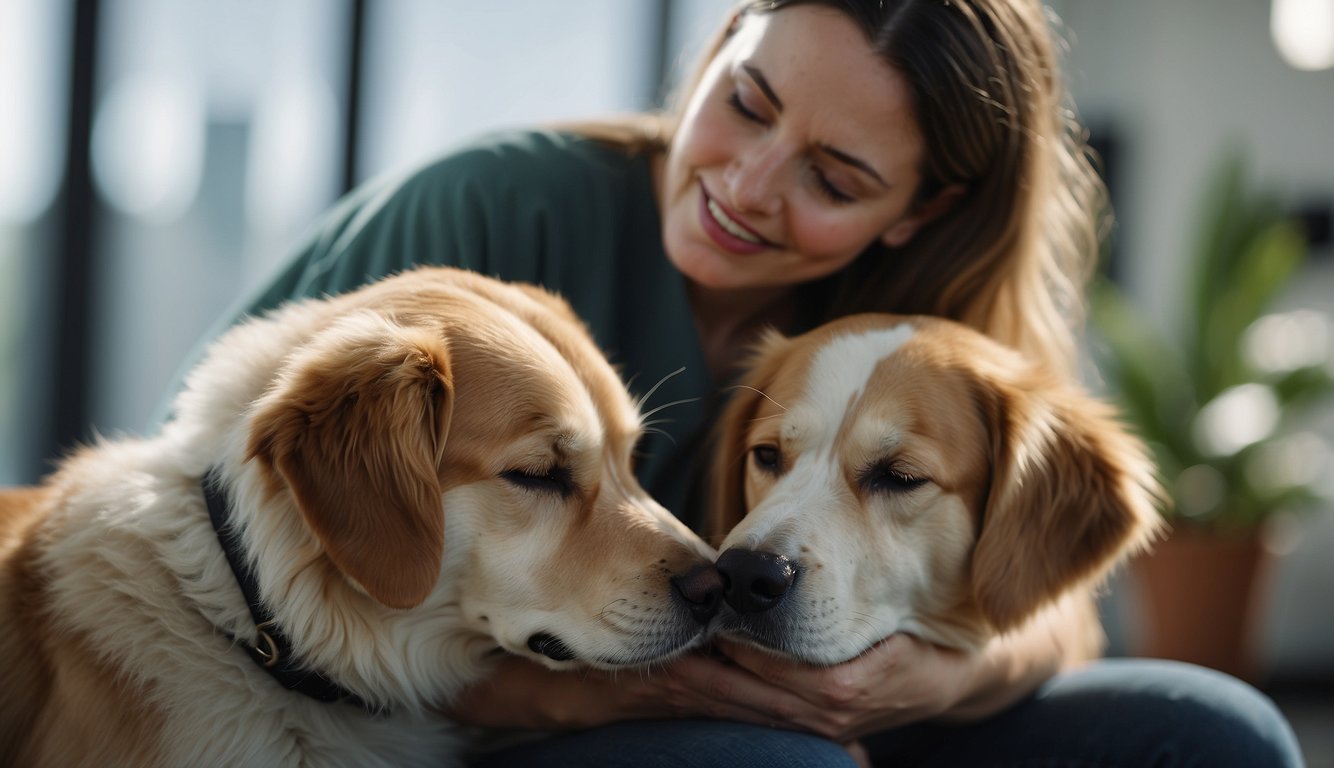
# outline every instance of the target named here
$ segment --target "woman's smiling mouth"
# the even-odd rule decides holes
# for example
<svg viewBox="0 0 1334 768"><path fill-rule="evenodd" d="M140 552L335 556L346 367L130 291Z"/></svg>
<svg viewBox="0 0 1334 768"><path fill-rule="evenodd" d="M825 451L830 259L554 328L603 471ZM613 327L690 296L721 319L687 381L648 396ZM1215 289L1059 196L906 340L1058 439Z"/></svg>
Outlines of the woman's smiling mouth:
<svg viewBox="0 0 1334 768"><path fill-rule="evenodd" d="M701 182L700 187L701 198L700 217L703 229L718 246L732 253L743 254L754 253L774 246L745 225L732 218L724 207L710 196L706 188Z"/></svg>
<svg viewBox="0 0 1334 768"><path fill-rule="evenodd" d="M762 242L742 226L731 219L717 202L709 198L707 202L710 213L721 226L730 233L744 240L756 243Z"/></svg>

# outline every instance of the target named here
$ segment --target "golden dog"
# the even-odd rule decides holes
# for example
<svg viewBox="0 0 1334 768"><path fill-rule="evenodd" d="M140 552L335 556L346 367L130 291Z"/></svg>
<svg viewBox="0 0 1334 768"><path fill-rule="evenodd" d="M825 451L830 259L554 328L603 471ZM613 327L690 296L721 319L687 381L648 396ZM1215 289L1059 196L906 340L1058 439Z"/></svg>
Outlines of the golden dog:
<svg viewBox="0 0 1334 768"><path fill-rule="evenodd" d="M642 490L630 467L641 418L619 379L565 303L545 293L446 268L404 273L342 297L293 304L225 333L189 377L173 418L155 438L108 441L77 451L42 486L0 493L0 764L29 766L348 765L444 765L455 755L458 730L430 711L485 674L498 649L559 669L586 664L609 669L660 661L701 643L719 595L712 551Z"/></svg>

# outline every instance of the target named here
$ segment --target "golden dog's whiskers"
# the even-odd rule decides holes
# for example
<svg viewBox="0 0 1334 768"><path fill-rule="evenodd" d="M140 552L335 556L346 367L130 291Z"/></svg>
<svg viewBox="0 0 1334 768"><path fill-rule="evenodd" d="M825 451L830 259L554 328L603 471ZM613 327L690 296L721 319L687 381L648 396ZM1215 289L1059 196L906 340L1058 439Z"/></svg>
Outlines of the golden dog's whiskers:
<svg viewBox="0 0 1334 768"><path fill-rule="evenodd" d="M698 397L688 398L670 402L656 407L649 411L641 415L641 419L645 419L665 409L673 406L695 402L701 399ZM661 421L650 423L663 423Z"/></svg>
<svg viewBox="0 0 1334 768"><path fill-rule="evenodd" d="M667 422L664 420L650 423L643 426L644 432L662 435L670 441L671 441L674 447L676 443L674 436L664 430L655 428L653 425Z"/></svg>
<svg viewBox="0 0 1334 768"><path fill-rule="evenodd" d="M619 603L627 603L629 599L623 598L616 598L605 605L600 609L596 615L596 618L601 621L607 620L612 614L613 607ZM618 613L614 615L623 615Z"/></svg>
<svg viewBox="0 0 1334 768"><path fill-rule="evenodd" d="M641 397L637 399L634 403L636 410L641 409L657 390L667 381L685 370L685 366L682 366L663 377L656 383Z"/></svg>
<svg viewBox="0 0 1334 768"><path fill-rule="evenodd" d="M701 398L696 397L673 401L658 406L640 415L641 426L646 433L650 432L663 435L676 444L675 439L666 431L654 428L659 424L668 423L662 419L654 421L647 420L653 415L673 406L695 402ZM684 371L686 367L682 366L662 378L646 393L635 401L636 410L642 409L647 402L666 381Z"/></svg>

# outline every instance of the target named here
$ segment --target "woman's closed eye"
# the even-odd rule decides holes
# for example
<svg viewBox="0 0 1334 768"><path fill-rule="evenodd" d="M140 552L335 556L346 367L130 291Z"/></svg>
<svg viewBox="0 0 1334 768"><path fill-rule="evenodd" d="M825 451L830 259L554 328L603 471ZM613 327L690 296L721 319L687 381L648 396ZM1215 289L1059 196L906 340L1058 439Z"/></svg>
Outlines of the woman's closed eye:
<svg viewBox="0 0 1334 768"><path fill-rule="evenodd" d="M747 107L741 97L739 91L733 91L727 99L727 104L734 112L747 121L766 126L767 122L757 112Z"/></svg>
<svg viewBox="0 0 1334 768"><path fill-rule="evenodd" d="M840 205L854 202L856 198L848 194L830 180L823 170L815 165L811 165L811 172L815 180L816 187L821 194L831 202Z"/></svg>

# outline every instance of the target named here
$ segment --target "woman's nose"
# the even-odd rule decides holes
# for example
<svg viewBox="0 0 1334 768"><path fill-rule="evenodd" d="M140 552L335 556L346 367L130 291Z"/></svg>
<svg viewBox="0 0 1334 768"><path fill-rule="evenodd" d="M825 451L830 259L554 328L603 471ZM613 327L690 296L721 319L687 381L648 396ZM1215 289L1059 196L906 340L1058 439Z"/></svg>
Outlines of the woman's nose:
<svg viewBox="0 0 1334 768"><path fill-rule="evenodd" d="M765 215L774 215L781 211L783 201L782 188L786 159L780 148L772 146L757 146L746 152L737 155L724 171L724 179L730 198L729 203L739 212L759 213Z"/></svg>

